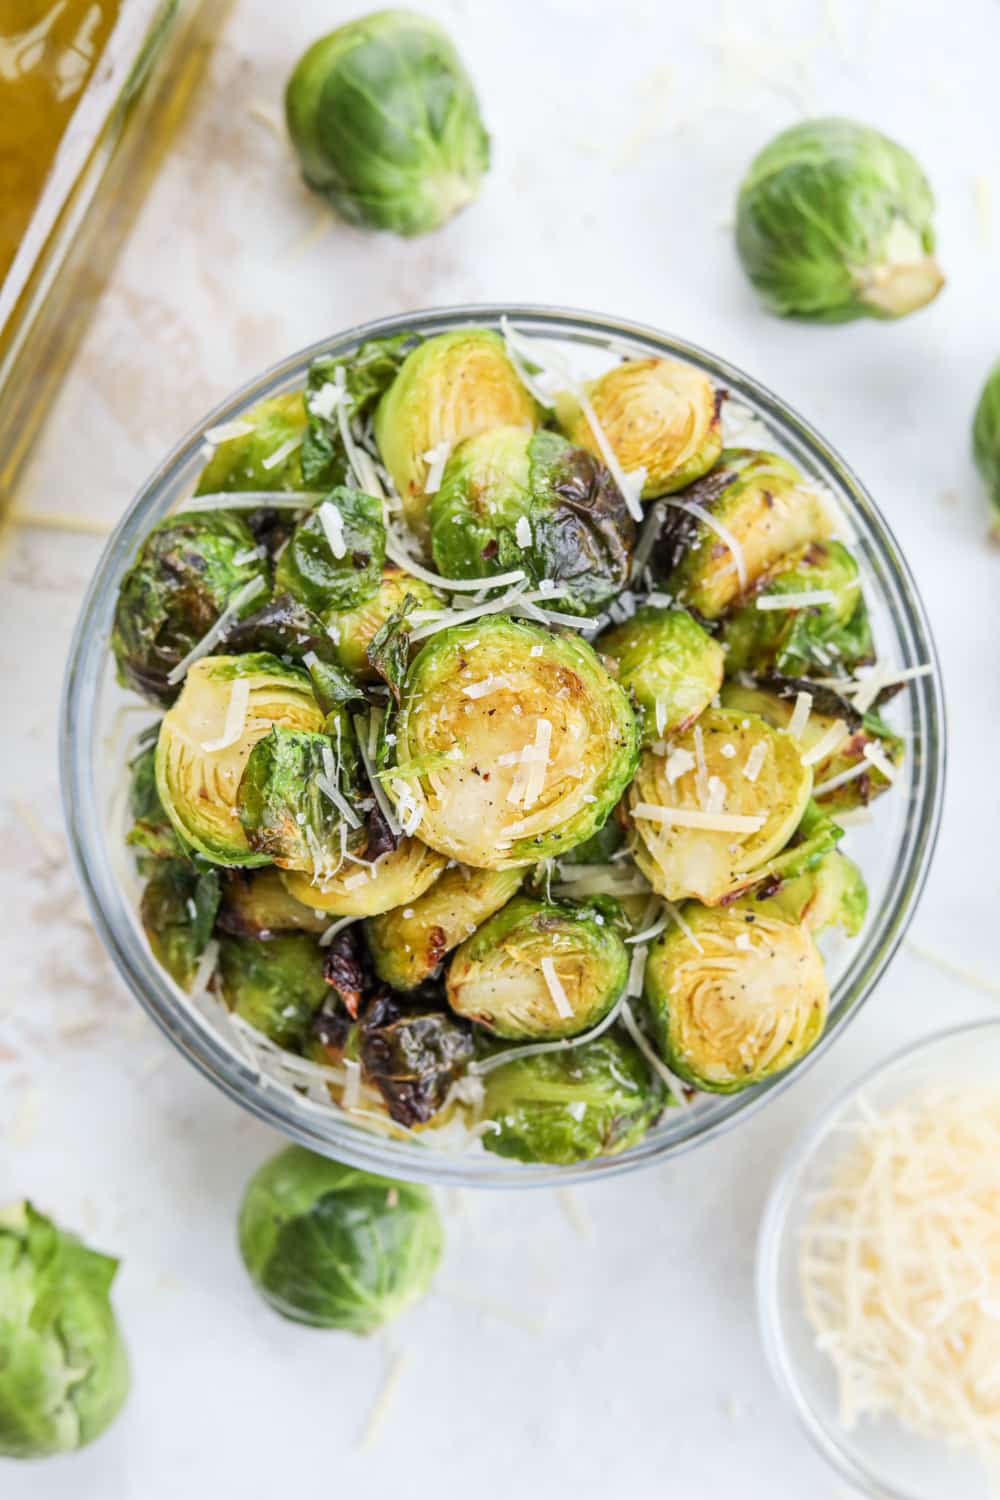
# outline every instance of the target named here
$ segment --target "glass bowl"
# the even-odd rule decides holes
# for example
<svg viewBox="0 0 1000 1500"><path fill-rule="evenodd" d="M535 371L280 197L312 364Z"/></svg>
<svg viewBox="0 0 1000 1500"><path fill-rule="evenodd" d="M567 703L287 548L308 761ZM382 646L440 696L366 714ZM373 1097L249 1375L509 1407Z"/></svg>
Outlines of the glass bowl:
<svg viewBox="0 0 1000 1500"><path fill-rule="evenodd" d="M485 305L427 311L379 320L322 341L290 357L235 393L183 439L141 489L106 546L83 606L71 649L62 703L61 768L65 811L73 857L99 932L128 987L180 1050L232 1098L287 1135L314 1149L358 1166L417 1180L463 1185L521 1186L591 1180L635 1169L705 1142L757 1108L830 1047L875 987L904 933L925 878L939 823L944 771L944 710L931 632L912 577L881 512L847 465L798 414L744 373L704 350L646 327L599 315L550 308ZM778 1078L733 1097L701 1096L688 1110L671 1110L641 1143L620 1155L562 1167L513 1163L478 1149L436 1150L410 1137L390 1138L259 1073L224 1018L193 1005L153 960L137 918L134 881L123 845L123 726L136 711L133 700L117 686L108 645L118 585L146 533L195 488L206 429L237 418L256 402L301 386L313 358L349 353L362 341L411 329L429 335L472 324L497 327L505 315L524 333L558 343L580 367L598 369L624 355L676 357L691 362L731 394L726 411L739 410L768 428L768 446L779 448L835 497L853 535L881 655L903 669L932 663L936 670L909 683L892 717L909 742L906 768L893 792L878 803L872 825L850 830L849 847L863 866L871 893L870 915L860 938L826 950L832 1001L827 1031L808 1059Z"/></svg>
<svg viewBox="0 0 1000 1500"><path fill-rule="evenodd" d="M799 1279L798 1246L814 1195L829 1185L831 1171L845 1149L845 1131L858 1113L859 1095L874 1110L891 1108L911 1091L957 1078L966 1084L1000 1085L1000 1020L986 1020L942 1031L911 1045L876 1066L829 1108L794 1149L774 1185L760 1228L757 1263L757 1296L763 1342L776 1382L795 1410L813 1443L844 1479L878 1500L988 1500L998 1492L983 1467L970 1455L913 1434L887 1415L876 1423L863 1419L849 1431L839 1422L837 1381L832 1361L816 1347L815 1334L805 1312Z"/></svg>

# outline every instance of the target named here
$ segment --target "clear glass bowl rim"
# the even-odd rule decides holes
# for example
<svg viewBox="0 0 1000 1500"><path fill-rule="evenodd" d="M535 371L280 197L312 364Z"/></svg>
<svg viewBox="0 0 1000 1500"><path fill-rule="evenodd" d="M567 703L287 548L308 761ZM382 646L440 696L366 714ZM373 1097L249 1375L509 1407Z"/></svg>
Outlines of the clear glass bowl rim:
<svg viewBox="0 0 1000 1500"><path fill-rule="evenodd" d="M945 771L945 718L939 666L928 619L911 573L890 528L870 495L842 457L790 406L742 370L698 346L649 326L586 311L543 305L497 303L460 305L399 314L361 324L299 350L240 387L192 428L148 478L109 538L81 607L70 651L62 695L59 752L64 815L75 868L97 929L125 983L157 1025L192 1063L235 1101L295 1141L363 1169L431 1184L468 1187L514 1187L564 1185L612 1177L664 1159L714 1138L800 1077L827 1049L870 996L903 937L924 884L940 825ZM494 326L505 316L530 335L603 346L620 339L632 351L682 359L702 369L737 398L744 396L794 453L805 459L863 520L879 557L881 583L901 638L905 667L930 661L935 671L910 683L915 712L925 727L920 758L915 757L906 830L907 852L890 901L870 917L842 989L834 992L830 1023L817 1046L802 1063L751 1091L726 1097L709 1120L694 1114L667 1141L652 1134L628 1151L567 1166L519 1164L488 1153L455 1154L375 1134L340 1115L282 1095L212 1037L178 999L142 940L104 850L101 817L94 791L94 715L102 673L106 670L113 603L121 575L164 505L164 496L201 449L206 431L301 378L317 356L346 354L366 340L413 330L426 336L464 326Z"/></svg>

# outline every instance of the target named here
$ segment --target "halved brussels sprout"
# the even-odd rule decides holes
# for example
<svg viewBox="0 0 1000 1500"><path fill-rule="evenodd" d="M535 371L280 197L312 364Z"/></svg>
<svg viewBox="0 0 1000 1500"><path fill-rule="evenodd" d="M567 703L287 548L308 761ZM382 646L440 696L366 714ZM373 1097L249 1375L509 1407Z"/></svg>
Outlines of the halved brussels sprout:
<svg viewBox="0 0 1000 1500"><path fill-rule="evenodd" d="M457 866L444 872L426 892L411 905L394 909L368 921L365 932L375 969L380 978L401 992L413 989L434 973L448 952L473 933L479 925L505 905L523 882L523 870L500 871L478 870Z"/></svg>
<svg viewBox="0 0 1000 1500"><path fill-rule="evenodd" d="M485 1078L484 1116L494 1127L483 1136L483 1145L492 1153L526 1162L541 1162L566 1165L604 1155L614 1155L639 1143L667 1103L663 1088L635 1046L613 1029L594 1041L560 1051L520 1058L514 1053L510 1061L492 1070Z"/></svg>
<svg viewBox="0 0 1000 1500"><path fill-rule="evenodd" d="M281 554L275 570L275 588L302 602L324 622L332 612L355 608L378 592L385 556L385 536L381 501L356 489L339 486L330 491L311 513L299 522Z"/></svg>
<svg viewBox="0 0 1000 1500"><path fill-rule="evenodd" d="M239 656L205 657L191 665L180 697L162 720L156 754L157 785L164 809L183 840L214 863L226 865L252 865L270 862L270 856L252 852L236 811L239 783L252 748L276 726L318 733L324 718L315 700L306 673L264 652Z"/></svg>
<svg viewBox="0 0 1000 1500"><path fill-rule="evenodd" d="M200 476L196 494L249 491L300 491L312 487L304 482L301 463L301 450L307 427L307 414L303 391L296 391L262 401L237 421L244 430L220 443Z"/></svg>
<svg viewBox="0 0 1000 1500"><path fill-rule="evenodd" d="M831 541L811 542L781 560L755 581L752 593L723 620L720 637L726 648L726 673L745 672L802 676L817 668L821 676L834 668L850 671L873 660L872 637L857 562L842 543ZM761 607L760 599L769 600L791 595L788 607ZM830 595L811 602L805 595Z"/></svg>
<svg viewBox="0 0 1000 1500"><path fill-rule="evenodd" d="M286 888L293 897L305 905L333 916L373 916L414 900L430 887L446 867L445 858L426 846L420 839L403 837L394 849L382 855L371 864L349 861L334 875L314 881L304 872L289 871L282 876Z"/></svg>
<svg viewBox="0 0 1000 1500"><path fill-rule="evenodd" d="M449 449L466 438L498 426L520 425L530 429L538 425L539 410L507 355L503 339L494 331L472 328L440 334L419 345L409 355L375 411L374 428L378 448L402 500L405 522L424 540L428 534L426 486L430 470L432 450Z"/></svg>
<svg viewBox="0 0 1000 1500"><path fill-rule="evenodd" d="M506 426L465 439L448 458L438 491L431 497L429 511L433 556L438 569L449 578L484 578L520 567L535 586L548 579L567 592L559 596L559 609L591 614L619 593L628 582L636 526L609 472L588 452L554 432Z"/></svg>
<svg viewBox="0 0 1000 1500"><path fill-rule="evenodd" d="M756 156L738 193L736 245L745 271L767 307L780 315L836 323L864 316L895 319L931 302L945 282L934 256L933 195L920 166L907 150L876 130L842 118L823 118L801 122L781 132Z"/></svg>
<svg viewBox="0 0 1000 1500"><path fill-rule="evenodd" d="M222 899L217 918L217 927L232 936L265 939L282 932L303 931L321 935L330 925L329 916L301 903L286 890L277 869L265 868L251 871L235 868L225 872L222 887Z"/></svg>
<svg viewBox="0 0 1000 1500"><path fill-rule="evenodd" d="M360 1055L366 1080L379 1089L391 1118L408 1127L428 1122L442 1109L453 1085L464 1072L475 1051L470 1027L421 996L405 997L382 991L369 1002L359 1020Z"/></svg>
<svg viewBox="0 0 1000 1500"><path fill-rule="evenodd" d="M216 984L227 1007L274 1043L289 1050L302 1051L311 1022L331 993L324 975L324 953L312 936L296 933L271 937L266 940L225 936L220 941Z"/></svg>
<svg viewBox="0 0 1000 1500"><path fill-rule="evenodd" d="M357 850L367 841L361 817L354 810L361 797L354 735L347 713L333 714L324 734L274 727L250 751L238 788L237 811L251 849L284 868L305 871L316 879L338 872L348 849Z"/></svg>
<svg viewBox="0 0 1000 1500"><path fill-rule="evenodd" d="M430 19L407 11L383 10L345 24L315 42L302 56L288 82L285 99L287 126L308 185L327 199L339 215L347 221L410 236L436 229L477 196L489 162L489 138L480 116L474 88L447 33Z"/></svg>
<svg viewBox="0 0 1000 1500"><path fill-rule="evenodd" d="M169 516L147 536L120 586L111 641L121 684L156 702L166 704L175 698L179 689L168 680L171 673L207 633L237 594L256 580L262 598L270 588L269 565L257 555L255 539L244 518L232 512L216 511ZM247 615L255 606L250 597L240 613Z"/></svg>
<svg viewBox="0 0 1000 1500"><path fill-rule="evenodd" d="M704 373L681 361L656 358L628 359L587 385L587 393L601 428L626 473L644 468L646 476L641 495L648 500L680 489L709 471L723 447L719 411L721 400ZM556 400L560 425L574 443L600 455L600 448L587 417L572 393L562 393Z"/></svg>
<svg viewBox="0 0 1000 1500"><path fill-rule="evenodd" d="M812 771L801 762L801 746L791 735L773 728L760 717L709 708L692 729L674 737L665 755L645 751L625 802L631 821L630 846L637 864L656 891L671 901L693 896L711 906L759 881L770 872L772 859L787 845L806 811L812 785Z"/></svg>
<svg viewBox="0 0 1000 1500"><path fill-rule="evenodd" d="M149 866L159 859L185 859L187 852L163 807L156 784L155 760L156 748L154 740L130 762L131 779L129 805L133 823L126 836L126 843L138 851L136 858L141 873L146 873Z"/></svg>
<svg viewBox="0 0 1000 1500"><path fill-rule="evenodd" d="M863 926L868 906L868 891L862 872L854 862L838 850L833 850L807 871L781 883L778 889L762 898L752 895L742 899L740 904L753 913L765 912L785 920L803 924L816 935L832 926L840 926L848 936L856 936Z"/></svg>
<svg viewBox="0 0 1000 1500"><path fill-rule="evenodd" d="M683 909L685 929L672 925L656 941L646 962L643 999L645 1019L657 1049L673 1072L698 1089L725 1094L738 1092L778 1073L802 1058L818 1040L825 1024L829 994L822 959L809 932L803 926L739 907L709 909L690 902Z"/></svg>
<svg viewBox="0 0 1000 1500"><path fill-rule="evenodd" d="M978 471L987 489L991 514L991 530L995 536L1000 536L1000 360L992 368L984 384L973 419L972 438L973 457Z"/></svg>
<svg viewBox="0 0 1000 1500"><path fill-rule="evenodd" d="M681 500L709 513L736 541L738 553L696 511L670 505L657 546L657 565L666 575L666 586L676 599L708 619L717 619L779 559L808 542L828 537L832 524L820 496L803 482L798 470L786 459L770 452L747 449L727 449L721 454L717 468L685 492Z"/></svg>
<svg viewBox="0 0 1000 1500"><path fill-rule="evenodd" d="M592 904L547 901L517 896L461 944L451 961L446 980L448 1001L453 1010L501 1037L518 1040L575 1036L594 1027L619 999L628 978L629 954L617 928L622 916L613 902L596 901Z"/></svg>
<svg viewBox="0 0 1000 1500"><path fill-rule="evenodd" d="M158 859L143 890L140 905L140 919L154 957L182 989L189 990L197 972L199 960L211 937L221 894L217 871L198 869L190 860Z"/></svg>
<svg viewBox="0 0 1000 1500"><path fill-rule="evenodd" d="M398 614L408 596L414 599L417 607L422 610L446 609L445 600L433 587L397 566L389 565L384 568L381 581L375 593L355 608L331 613L326 617L326 625L333 643L336 659L343 668L361 682L377 681L379 676L368 658L368 648L374 638L391 617Z"/></svg>
<svg viewBox="0 0 1000 1500"><path fill-rule="evenodd" d="M618 683L631 693L637 705L645 745L689 726L720 691L726 661L721 647L686 611L645 605L628 620L605 631L596 642L597 651L619 662Z"/></svg>
<svg viewBox="0 0 1000 1500"><path fill-rule="evenodd" d="M603 824L635 771L639 734L626 694L612 679L591 647L570 636L557 637L534 625L495 615L446 629L428 639L410 666L399 711L391 725L397 742L385 747L383 781L394 800L419 816L420 837L443 854L478 868L515 868L561 852L586 839ZM429 759L436 769L417 772Z"/></svg>

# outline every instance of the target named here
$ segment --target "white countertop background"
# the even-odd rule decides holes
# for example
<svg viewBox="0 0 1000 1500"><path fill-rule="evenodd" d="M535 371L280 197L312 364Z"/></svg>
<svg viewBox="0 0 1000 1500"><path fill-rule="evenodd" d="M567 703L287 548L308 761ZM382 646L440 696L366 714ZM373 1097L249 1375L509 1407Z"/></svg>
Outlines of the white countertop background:
<svg viewBox="0 0 1000 1500"><path fill-rule="evenodd" d="M968 457L968 423L983 375L1000 350L997 267L1000 238L1000 10L988 0L895 0L679 5L660 0L424 0L450 29L479 86L495 161L480 202L438 235L410 243L317 223L317 202L300 186L283 144L250 109L278 105L284 79L306 42L355 13L352 4L239 0L205 89L121 260L48 431L23 504L113 522L165 448L235 385L303 343L370 317L436 304L506 299L603 309L663 327L724 354L785 396L840 448L882 504L914 568L938 636L950 708L951 770L943 833L913 938L1000 986L996 955L1000 716L1000 555L987 544L985 503ZM133 1395L115 1428L84 1454L41 1464L0 1463L2 1500L162 1500L314 1494L384 1497L689 1500L737 1490L745 1500L842 1495L774 1390L757 1340L753 1288L754 1235L769 1184L789 1144L834 1094L888 1050L942 1025L997 1012L997 1000L905 947L878 993L830 1054L759 1115L717 1143L668 1165L573 1193L460 1193L443 1198L449 1247L435 1292L387 1332L366 1342L283 1324L252 1293L235 1252L235 1212L246 1177L281 1141L210 1087L164 1041L119 985L90 930L66 860L58 798L55 733L59 681L78 602L101 545L101 538L18 528L0 560L0 672L5 687L0 749L0 1200L25 1195L124 1260L115 1296L134 1361ZM782 324L759 311L735 261L730 227L735 189L753 151L802 113L856 115L900 137L926 166L939 198L940 250L950 285L932 308L895 326L866 323L828 329ZM362 1446L366 1417L398 1355L399 1383L376 1442Z"/></svg>

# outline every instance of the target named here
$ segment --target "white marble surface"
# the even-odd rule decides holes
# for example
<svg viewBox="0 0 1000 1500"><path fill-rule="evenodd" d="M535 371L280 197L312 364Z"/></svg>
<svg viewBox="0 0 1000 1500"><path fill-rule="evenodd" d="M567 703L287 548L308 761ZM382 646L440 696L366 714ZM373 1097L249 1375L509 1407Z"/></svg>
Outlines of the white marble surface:
<svg viewBox="0 0 1000 1500"><path fill-rule="evenodd" d="M258 101L273 108L288 69L306 41L352 13L349 4L239 2L214 67L214 79L143 214L52 423L24 503L112 521L164 448L228 389L292 348L365 317L476 298L546 300L619 312L686 335L742 364L799 406L846 454L883 504L917 572L942 648L951 718L952 765L943 837L913 935L926 946L994 976L1000 649L995 610L1000 556L986 545L984 503L967 456L968 419L984 370L998 352L995 275L1000 227L982 213L987 183L1000 205L1000 105L995 76L1000 14L990 0L964 0L945 27L935 0L680 6L642 0L427 0L452 30L478 81L495 140L495 165L479 204L438 236L411 244L334 227L315 238L316 211L276 138L247 108ZM6 712L0 746L5 801L0 829L0 1199L25 1194L124 1259L116 1297L135 1361L127 1414L94 1449L43 1465L0 1464L3 1500L173 1500L177 1495L263 1497L328 1490L366 1500L401 1494L696 1500L737 1487L746 1500L840 1494L772 1388L757 1338L751 1277L761 1203L787 1146L823 1103L875 1058L936 1026L995 1011L997 1001L908 949L836 1050L755 1120L708 1149L643 1174L565 1196L463 1194L445 1201L449 1248L437 1291L386 1335L368 1342L298 1330L270 1314L247 1287L234 1247L234 1213L246 1175L279 1141L196 1077L124 995L86 925L60 836L54 731L58 685L76 606L101 540L21 528L6 544L0 600L0 659ZM735 264L729 229L734 189L752 150L803 111L852 113L899 135L925 163L940 198L941 250L951 284L933 308L901 325L813 329L777 323L758 310ZM397 1352L405 1356L393 1405L375 1445L360 1444L368 1411Z"/></svg>

